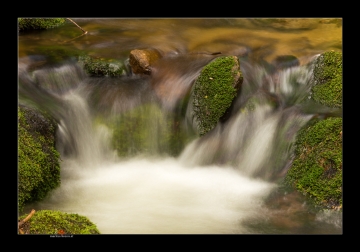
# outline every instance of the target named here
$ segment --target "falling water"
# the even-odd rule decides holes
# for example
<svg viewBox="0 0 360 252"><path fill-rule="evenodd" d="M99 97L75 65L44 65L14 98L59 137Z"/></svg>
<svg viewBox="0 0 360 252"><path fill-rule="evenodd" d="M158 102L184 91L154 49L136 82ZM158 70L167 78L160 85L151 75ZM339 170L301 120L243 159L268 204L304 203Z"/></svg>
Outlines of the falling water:
<svg viewBox="0 0 360 252"><path fill-rule="evenodd" d="M168 62L161 67L168 67L162 76L160 66L153 78L130 76L119 78L89 78L76 63L65 63L61 66L43 68L30 73L24 64L19 70L19 102L38 107L51 113L58 122L57 147L62 157L61 166L61 186L53 191L46 200L27 206L36 209L52 209L87 216L99 229L102 234L235 234L327 232L339 233L341 228L340 216L331 217L318 214L309 214L304 199L292 201L293 208L273 210L267 203L280 189L276 181L284 175L292 157L292 146L297 132L314 114L302 112L300 102L309 92L310 64L289 68L272 75L267 72L265 67L244 62L242 66L244 81L241 94L236 101L229 119L218 124L212 131L200 138L196 136L196 126L191 113L191 97L186 104L183 97L191 88L191 84L208 58L198 58L197 67L180 70L176 65L172 68ZM152 153L140 148L138 152L127 152L128 156L118 155L111 143L114 132L109 123L117 116L122 124L130 119L121 115L151 103L162 116L153 115L145 117L154 110L143 110L142 123L146 125L150 136L142 141L151 143ZM170 153L170 144L158 151L163 132L172 132L172 127L162 121L174 115L182 118L179 124L184 134L185 147L176 155ZM158 93L157 84L167 89L166 80L183 88L180 93L172 93L171 99ZM282 192L276 202L285 201L296 196ZM130 132L119 138L120 142L132 136ZM177 69L170 78L171 69Z"/></svg>

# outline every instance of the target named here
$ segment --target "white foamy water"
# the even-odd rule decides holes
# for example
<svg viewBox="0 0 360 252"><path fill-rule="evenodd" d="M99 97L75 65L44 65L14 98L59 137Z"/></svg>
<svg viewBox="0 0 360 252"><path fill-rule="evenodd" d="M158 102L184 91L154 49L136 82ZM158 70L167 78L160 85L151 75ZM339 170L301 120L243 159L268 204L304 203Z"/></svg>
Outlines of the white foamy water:
<svg viewBox="0 0 360 252"><path fill-rule="evenodd" d="M248 233L247 229L242 225L242 221L250 217L256 217L262 205L263 198L269 194L275 185L264 181L247 178L231 168L220 168L215 166L203 167L184 167L178 160L171 158L158 160L154 159L135 159L96 167L90 170L79 169L79 164L73 161L65 161L62 166L62 172L67 179L63 181L61 187L56 190L49 199L41 203L38 207L49 209L56 209L70 213L77 213L88 217L98 228L102 234L215 234Z"/></svg>

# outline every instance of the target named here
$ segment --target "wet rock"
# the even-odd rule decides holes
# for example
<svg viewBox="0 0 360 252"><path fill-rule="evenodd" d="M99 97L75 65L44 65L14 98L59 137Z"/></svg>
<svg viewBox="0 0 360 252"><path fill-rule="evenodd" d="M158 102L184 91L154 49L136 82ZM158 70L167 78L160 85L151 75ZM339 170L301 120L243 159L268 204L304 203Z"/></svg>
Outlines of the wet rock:
<svg viewBox="0 0 360 252"><path fill-rule="evenodd" d="M314 67L312 83L310 106L314 107L318 104L322 105L321 110L328 111L325 115L317 115L305 126L298 133L295 145L295 157L289 170L286 175L285 179L286 183L292 186L305 195L308 195L317 205L321 206L325 209L342 209L342 172L343 166L342 159L343 151L342 149L343 145L342 128L343 124L342 115L337 113L335 109L342 109L342 52L329 51L323 53L316 57L312 63Z"/></svg>
<svg viewBox="0 0 360 252"><path fill-rule="evenodd" d="M21 105L19 105L18 110L18 191L18 208L21 212L26 203L41 200L53 189L60 185L60 163L59 154L55 148L55 140L56 122L44 113L36 109Z"/></svg>
<svg viewBox="0 0 360 252"><path fill-rule="evenodd" d="M193 95L193 109L194 115L200 136L205 134L216 126L218 122L225 118L231 107L234 99L237 95L241 87L243 80L243 76L240 67L239 59L235 56L225 56L221 57L218 57L203 68L199 76L195 81Z"/></svg>
<svg viewBox="0 0 360 252"><path fill-rule="evenodd" d="M150 75L151 71L152 64L162 57L162 56L158 50L154 49L135 49L130 52L129 59L129 63L134 74L146 74Z"/></svg>
<svg viewBox="0 0 360 252"><path fill-rule="evenodd" d="M343 87L342 76L343 69L342 56L342 52L328 51L321 54L317 57L313 63L314 65L314 69L311 94L311 98L316 102L333 108L342 108Z"/></svg>
<svg viewBox="0 0 360 252"><path fill-rule="evenodd" d="M126 67L123 62L121 62L117 60L111 59L107 59L93 58L87 55L83 56L79 56L79 60L78 58L79 63L83 66L84 70L91 76L104 76L117 77L122 76L126 74Z"/></svg>
<svg viewBox="0 0 360 252"><path fill-rule="evenodd" d="M283 69L300 65L300 62L298 58L292 55L278 55L272 62L272 64L276 70L283 70Z"/></svg>
<svg viewBox="0 0 360 252"><path fill-rule="evenodd" d="M216 56L205 54L193 54L182 54L175 56L167 56L160 59L153 65L151 75L151 86L160 100L164 109L170 111L179 106L182 101L186 100L190 92L190 90L201 69L215 58Z"/></svg>

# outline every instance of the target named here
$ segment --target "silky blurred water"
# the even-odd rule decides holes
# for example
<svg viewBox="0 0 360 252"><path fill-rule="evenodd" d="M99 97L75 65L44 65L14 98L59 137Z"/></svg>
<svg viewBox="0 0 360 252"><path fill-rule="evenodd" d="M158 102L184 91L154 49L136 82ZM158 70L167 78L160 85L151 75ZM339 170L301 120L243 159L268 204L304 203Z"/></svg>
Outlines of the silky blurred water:
<svg viewBox="0 0 360 252"><path fill-rule="evenodd" d="M342 212L317 211L302 195L287 188L282 188L277 183L288 167L292 156L292 147L297 131L316 113L323 112L324 108L312 107L312 113L302 113L298 102L308 95L311 72L310 62L320 53L327 50L342 50L342 19L201 19L74 19L88 34L78 37L82 32L70 22L61 27L44 31L19 33L19 102L36 106L51 113L58 120L57 148L62 155L61 170L61 186L53 191L44 201L26 206L24 213L32 209L51 209L84 215L96 224L102 234L342 234ZM201 68L216 57L209 54L238 55L244 78L241 95L237 99L229 119L201 138L197 136L191 113L191 99L184 99ZM99 58L113 58L125 62L131 49L158 48L164 58L157 63L152 76L127 75L120 78L96 78L87 76L74 60L77 51L82 51ZM149 136L139 145L128 145L130 156L119 156L111 144L111 136L116 133L108 126L114 117L119 118L121 126L130 118L122 115L151 103L155 110L144 109L139 124L148 125ZM293 55L299 59L300 65L279 71L275 76L269 66L280 55ZM172 154L170 140L163 139L164 133L177 134L183 132L181 139L185 144L177 155ZM245 105L250 98L259 101L252 112L246 111ZM274 108L270 97L276 97L280 107ZM132 142L130 132L119 139ZM164 123L172 117L175 124ZM145 150L150 145L153 151Z"/></svg>

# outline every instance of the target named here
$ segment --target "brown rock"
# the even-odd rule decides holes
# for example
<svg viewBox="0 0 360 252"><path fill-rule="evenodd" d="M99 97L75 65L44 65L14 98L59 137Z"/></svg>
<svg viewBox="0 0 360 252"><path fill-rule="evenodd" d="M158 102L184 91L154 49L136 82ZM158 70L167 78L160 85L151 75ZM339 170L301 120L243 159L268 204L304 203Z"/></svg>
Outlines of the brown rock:
<svg viewBox="0 0 360 252"><path fill-rule="evenodd" d="M139 50L141 49L135 49L130 52L129 61L132 71L135 74L146 74L150 75L151 73L151 67L153 64L155 62L160 58L163 56L155 49L145 49Z"/></svg>

